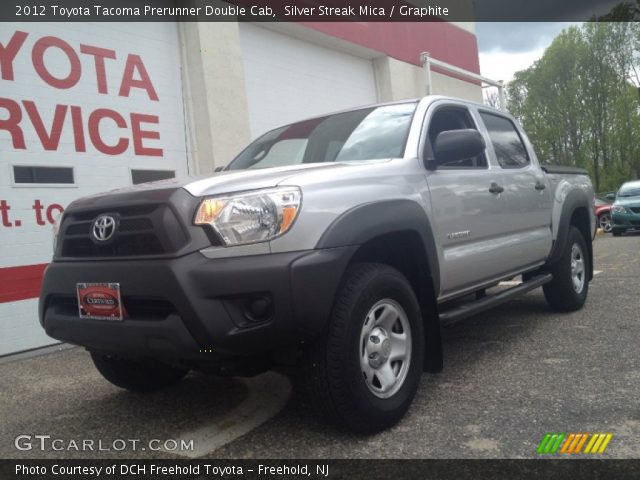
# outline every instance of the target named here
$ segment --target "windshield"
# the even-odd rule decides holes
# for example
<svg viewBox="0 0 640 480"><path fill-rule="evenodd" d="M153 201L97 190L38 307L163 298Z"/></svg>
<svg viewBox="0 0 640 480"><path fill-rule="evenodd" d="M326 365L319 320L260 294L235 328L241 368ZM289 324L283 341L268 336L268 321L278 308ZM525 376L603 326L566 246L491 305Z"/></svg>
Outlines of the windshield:
<svg viewBox="0 0 640 480"><path fill-rule="evenodd" d="M618 194L618 197L631 197L640 196L640 185L631 185L627 186L622 186Z"/></svg>
<svg viewBox="0 0 640 480"><path fill-rule="evenodd" d="M270 131L253 142L229 164L226 170L254 169L310 163L366 160L373 159L399 158L403 156L411 122L417 103L411 102L363 109L316 118L296 123Z"/></svg>

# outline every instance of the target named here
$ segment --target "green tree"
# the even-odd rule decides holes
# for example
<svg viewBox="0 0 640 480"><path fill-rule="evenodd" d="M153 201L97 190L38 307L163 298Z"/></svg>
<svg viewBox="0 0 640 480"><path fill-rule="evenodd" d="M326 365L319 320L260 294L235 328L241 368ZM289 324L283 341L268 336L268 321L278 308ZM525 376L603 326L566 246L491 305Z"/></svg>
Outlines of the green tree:
<svg viewBox="0 0 640 480"><path fill-rule="evenodd" d="M616 189L622 181L632 176L640 176L640 98L637 87L640 71L640 25L629 22L591 22L579 27L574 26L564 30L545 51L541 59L528 69L516 73L507 90L510 110L521 122L530 135L542 162L588 168L597 191Z"/></svg>

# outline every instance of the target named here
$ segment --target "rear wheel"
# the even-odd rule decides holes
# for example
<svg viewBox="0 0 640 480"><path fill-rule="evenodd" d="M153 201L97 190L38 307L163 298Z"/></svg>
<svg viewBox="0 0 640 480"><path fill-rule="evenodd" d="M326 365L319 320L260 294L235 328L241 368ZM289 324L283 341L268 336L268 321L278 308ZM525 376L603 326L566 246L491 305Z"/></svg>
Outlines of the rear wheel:
<svg viewBox="0 0 640 480"><path fill-rule="evenodd" d="M578 229L574 227L570 227L568 239L563 255L558 262L549 269L553 276L553 280L543 286L544 295L550 306L557 310L568 312L580 309L584 304L587 297L589 284L587 279L590 266L587 251L586 241Z"/></svg>
<svg viewBox="0 0 640 480"><path fill-rule="evenodd" d="M606 233L607 233L611 232L612 228L612 223L611 214L607 212L600 214L598 218L598 226Z"/></svg>
<svg viewBox="0 0 640 480"><path fill-rule="evenodd" d="M319 413L333 423L359 433L374 433L396 424L408 409L417 390L422 371L424 350L424 332L419 306L410 284L400 272L386 265L363 263L349 268L335 302L327 333L309 350L307 381L312 404Z"/></svg>
<svg viewBox="0 0 640 480"><path fill-rule="evenodd" d="M168 365L152 359L129 359L106 353L90 352L94 365L106 380L117 386L131 391L146 392L158 390L172 385L182 380L189 371Z"/></svg>

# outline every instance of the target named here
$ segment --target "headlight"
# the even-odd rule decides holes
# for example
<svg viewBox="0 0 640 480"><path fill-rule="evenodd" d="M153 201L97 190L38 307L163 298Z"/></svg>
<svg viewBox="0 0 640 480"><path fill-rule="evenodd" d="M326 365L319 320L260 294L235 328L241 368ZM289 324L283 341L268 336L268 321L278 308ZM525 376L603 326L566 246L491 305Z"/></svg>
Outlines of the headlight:
<svg viewBox="0 0 640 480"><path fill-rule="evenodd" d="M290 228L298 214L300 208L302 195L300 190L296 187L283 187L204 199L199 206L194 219L195 225L210 225L222 238L226 245L235 245L255 243L268 241L287 232Z"/></svg>
<svg viewBox="0 0 640 480"><path fill-rule="evenodd" d="M626 210L624 206L620 205L615 205L612 207L612 211L616 213L626 213Z"/></svg>

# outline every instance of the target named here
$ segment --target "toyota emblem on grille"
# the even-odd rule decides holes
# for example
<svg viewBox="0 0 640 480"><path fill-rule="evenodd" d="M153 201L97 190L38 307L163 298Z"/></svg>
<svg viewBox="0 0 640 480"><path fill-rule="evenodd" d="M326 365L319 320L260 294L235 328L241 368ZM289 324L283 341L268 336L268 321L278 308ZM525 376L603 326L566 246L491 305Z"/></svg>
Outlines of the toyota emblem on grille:
<svg viewBox="0 0 640 480"><path fill-rule="evenodd" d="M112 238L115 233L116 229L116 222L115 218L109 215L101 215L94 221L92 230L93 236L96 240L101 242L105 242Z"/></svg>

